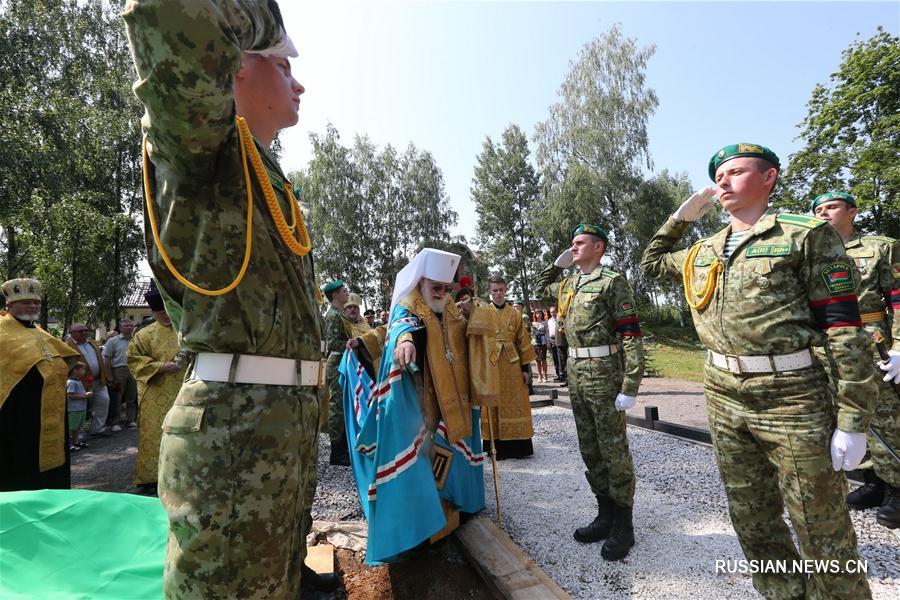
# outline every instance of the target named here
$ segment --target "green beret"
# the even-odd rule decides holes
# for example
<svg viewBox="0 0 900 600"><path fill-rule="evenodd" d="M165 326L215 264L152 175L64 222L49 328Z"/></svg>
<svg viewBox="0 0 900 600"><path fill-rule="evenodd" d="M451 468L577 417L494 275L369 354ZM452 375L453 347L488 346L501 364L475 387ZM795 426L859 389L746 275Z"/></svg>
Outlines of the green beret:
<svg viewBox="0 0 900 600"><path fill-rule="evenodd" d="M589 234L594 235L602 239L606 243L608 243L608 239L607 234L604 229L596 225L585 223L581 223L572 230L571 238L581 234Z"/></svg>
<svg viewBox="0 0 900 600"><path fill-rule="evenodd" d="M773 164L775 168L780 169L780 161L776 154L767 147L755 144L740 143L727 146L715 153L710 160L708 171L711 180L715 181L715 173L719 166L728 160L739 157L752 157L761 158Z"/></svg>
<svg viewBox="0 0 900 600"><path fill-rule="evenodd" d="M344 282L340 279L336 279L327 283L323 286L323 292L328 293L339 289L344 286Z"/></svg>
<svg viewBox="0 0 900 600"><path fill-rule="evenodd" d="M814 199L811 205L811 211L814 212L817 206L826 202L834 200L840 200L855 208L857 206L855 198L848 193L839 191L829 191L818 196Z"/></svg>

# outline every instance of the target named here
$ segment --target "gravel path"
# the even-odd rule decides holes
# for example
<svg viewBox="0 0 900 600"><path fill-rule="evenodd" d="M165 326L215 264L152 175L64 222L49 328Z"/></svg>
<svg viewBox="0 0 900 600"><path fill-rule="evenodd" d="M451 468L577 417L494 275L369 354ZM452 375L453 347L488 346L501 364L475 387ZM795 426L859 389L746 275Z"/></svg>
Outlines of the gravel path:
<svg viewBox="0 0 900 600"><path fill-rule="evenodd" d="M625 561L609 564L599 557L599 545L581 545L571 538L572 529L590 522L597 508L584 477L571 411L554 406L534 409L534 458L502 461L500 469L505 530L554 580L576 598L632 598L759 599L748 576L715 573L715 559L734 560L744 558L728 519L725 497L710 448L634 427L628 430L638 478L635 511L636 546ZM73 487L120 492L133 492L133 468L137 432L128 430L111 437L90 440L91 448L73 455ZM870 583L875 599L900 598L900 532L892 532L876 524L873 510L851 513L860 543L861 558L867 560ZM350 468L328 466L329 439L324 434L319 437L318 487L312 511L314 519L331 521L363 519ZM486 514L494 518L492 473L490 463L485 470Z"/></svg>
<svg viewBox="0 0 900 600"><path fill-rule="evenodd" d="M636 544L629 557L620 563L608 563L599 556L599 544L581 545L572 538L572 530L589 522L596 514L596 503L585 480L571 411L556 407L534 409L535 456L529 459L503 461L500 465L504 529L549 576L576 598L651 598L655 599L758 598L748 575L715 574L715 559L735 560L744 558L727 515L726 501L711 448L636 428L629 428L629 438L638 479L634 513ZM868 561L869 581L876 600L900 597L900 536L876 524L873 511L853 512L853 522L860 540L861 557ZM486 493L489 497L487 513L494 517L492 473L489 465L485 470Z"/></svg>

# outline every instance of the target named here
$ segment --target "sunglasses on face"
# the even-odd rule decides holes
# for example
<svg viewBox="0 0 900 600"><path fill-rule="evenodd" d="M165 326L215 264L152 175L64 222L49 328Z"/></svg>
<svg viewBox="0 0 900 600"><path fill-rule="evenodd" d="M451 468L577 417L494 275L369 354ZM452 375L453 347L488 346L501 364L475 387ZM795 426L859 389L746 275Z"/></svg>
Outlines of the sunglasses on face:
<svg viewBox="0 0 900 600"><path fill-rule="evenodd" d="M444 292L448 293L452 291L452 284L445 284L438 282L429 281L429 285L433 291L438 292Z"/></svg>

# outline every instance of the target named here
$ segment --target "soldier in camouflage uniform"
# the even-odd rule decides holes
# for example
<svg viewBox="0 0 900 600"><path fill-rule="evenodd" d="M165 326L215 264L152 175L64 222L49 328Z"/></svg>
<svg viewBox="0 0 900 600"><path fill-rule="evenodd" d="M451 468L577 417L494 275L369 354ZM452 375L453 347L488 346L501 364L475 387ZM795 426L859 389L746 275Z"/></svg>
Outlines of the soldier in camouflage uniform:
<svg viewBox="0 0 900 600"><path fill-rule="evenodd" d="M878 366L889 372L888 376L878 377L879 389L878 400L872 425L885 441L879 440L870 433L866 441L872 460L862 464L866 480L865 484L847 496L847 505L853 509L880 508L876 516L877 522L891 529L900 527L900 463L884 445L884 441L896 451L900 448L900 400L892 385L896 376L890 374L892 366L900 372L900 320L895 313L900 307L900 242L891 238L875 235L861 236L854 230L853 223L857 213L856 200L852 195L837 190L816 196L812 203L811 210L834 227L843 240L848 256L854 260L860 273L860 283L857 292L863 325L869 333L879 333L884 339L887 348L891 348L891 364ZM875 360L880 364L880 358L876 353Z"/></svg>
<svg viewBox="0 0 900 600"><path fill-rule="evenodd" d="M858 560L856 536L843 498L848 483L842 470L855 469L865 452L865 433L872 416L870 401L877 391L870 359L872 343L862 328L855 290L858 276L836 232L818 218L789 214L767 214L768 198L778 176L779 160L771 150L755 144L737 144L720 149L710 160L709 173L716 185L690 196L656 233L642 257L642 266L649 277L681 276L699 337L709 350L704 383L711 433L733 525L748 560L800 560L782 515L786 503L799 543L799 557L840 561L841 573L807 575L799 572L753 574L754 587L766 598L868 598L871 594L864 575L845 568L846 562ZM731 216L730 225L686 250L673 250L687 228L709 210L714 193ZM838 379L836 415L828 391L826 374L810 349L827 341Z"/></svg>
<svg viewBox="0 0 900 600"><path fill-rule="evenodd" d="M159 494L170 522L163 591L168 598L298 598L301 580L331 587L337 582L316 578L303 564L316 476L318 401L322 381L321 326L308 232L288 181L268 147L279 129L296 124L302 86L292 77L288 56L296 56L275 2L130 0L123 11L138 77L134 90L146 109L142 122L145 139L145 226L149 261L182 347L192 355L187 378L163 424L159 471Z"/></svg>
<svg viewBox="0 0 900 600"><path fill-rule="evenodd" d="M606 539L600 552L605 560L617 560L626 557L634 543L632 515L635 480L633 465L626 434L626 410L634 405L644 368L641 334L632 291L624 277L599 265L609 241L605 231L596 225L580 224L572 230L572 246L540 274L536 288L546 301L555 302L562 297L559 312L565 316L565 335L569 349L567 373L580 450L587 470L586 477L598 503L598 514L591 524L574 531L575 540L586 543ZM579 274L554 284L562 270L573 264L579 267Z"/></svg>
<svg viewBox="0 0 900 600"><path fill-rule="evenodd" d="M350 322L342 313L349 296L349 290L340 279L327 283L322 290L330 304L324 318L325 324L324 335L326 342L326 380L329 392L328 415L328 428L330 440L330 465L350 466L349 450L346 438L341 387L338 369L347 341L351 337Z"/></svg>

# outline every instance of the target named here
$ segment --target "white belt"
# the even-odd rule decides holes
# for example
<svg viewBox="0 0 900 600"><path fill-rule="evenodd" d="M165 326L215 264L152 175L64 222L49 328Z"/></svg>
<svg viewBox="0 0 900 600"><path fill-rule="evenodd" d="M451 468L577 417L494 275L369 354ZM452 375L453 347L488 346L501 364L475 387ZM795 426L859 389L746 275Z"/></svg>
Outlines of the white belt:
<svg viewBox="0 0 900 600"><path fill-rule="evenodd" d="M585 347L578 348L570 346L568 350L569 357L574 358L596 358L605 357L618 352L618 345L601 345L603 346Z"/></svg>
<svg viewBox="0 0 900 600"><path fill-rule="evenodd" d="M708 349L708 360L713 366L736 374L784 372L798 370L810 367L814 364L812 352L807 348L793 353L778 355L739 356L721 354Z"/></svg>
<svg viewBox="0 0 900 600"><path fill-rule="evenodd" d="M311 361L240 354L200 352L196 357L190 378L207 381L270 385L293 386L318 386L320 382L320 361ZM232 362L237 361L233 380L229 378Z"/></svg>

